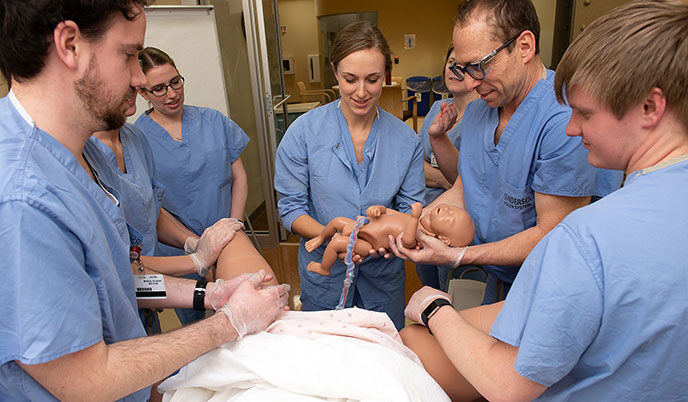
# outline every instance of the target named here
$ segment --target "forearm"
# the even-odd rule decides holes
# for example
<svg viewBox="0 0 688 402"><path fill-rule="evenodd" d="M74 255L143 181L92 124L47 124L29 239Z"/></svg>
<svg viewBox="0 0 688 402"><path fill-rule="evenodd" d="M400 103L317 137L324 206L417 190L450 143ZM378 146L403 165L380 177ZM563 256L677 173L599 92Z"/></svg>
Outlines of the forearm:
<svg viewBox="0 0 688 402"><path fill-rule="evenodd" d="M443 307L429 320L429 325L435 337L450 360L462 375L488 400L504 400L529 401L540 395L547 388L520 375L514 368L518 350L517 348L491 337L468 323L453 308Z"/></svg>
<svg viewBox="0 0 688 402"><path fill-rule="evenodd" d="M457 167L458 163L459 152L451 141L446 133L439 136L429 136L431 146L441 172L447 180L451 183L455 181L458 175Z"/></svg>
<svg viewBox="0 0 688 402"><path fill-rule="evenodd" d="M521 265L535 245L541 240L548 231L536 225L523 231L499 241L470 246L467 248L462 260L462 265L469 265L473 264L480 265L517 266Z"/></svg>
<svg viewBox="0 0 688 402"><path fill-rule="evenodd" d="M424 165L425 181L427 187L450 189L451 183L447 180L439 169L434 167L429 163L425 160Z"/></svg>
<svg viewBox="0 0 688 402"><path fill-rule="evenodd" d="M468 247L462 259L462 264L482 264L507 266L512 265L521 265L529 253L542 238L571 212L578 208L589 204L590 197L569 197L552 195L535 192L534 194L537 219L536 225L523 231L496 242L482 244Z"/></svg>
<svg viewBox="0 0 688 402"><path fill-rule="evenodd" d="M193 297L196 281L192 279L181 278L165 275L163 277L166 293L166 297L162 299L141 299L137 300L138 307L151 309L160 308L193 308ZM215 286L214 282L208 282L206 289L205 308L210 309L211 307L207 296ZM142 274L157 274L159 273L146 268Z"/></svg>
<svg viewBox="0 0 688 402"><path fill-rule="evenodd" d="M163 208L161 208L157 223L158 240L163 243L168 245L182 249L184 248L184 244L187 238L191 236L198 237L198 236L187 228L173 216L173 215Z"/></svg>
<svg viewBox="0 0 688 402"><path fill-rule="evenodd" d="M186 255L181 256L168 256L164 257L146 256L141 256L141 261L144 266L158 273L174 276L181 276L194 273L198 271L192 259Z"/></svg>
<svg viewBox="0 0 688 402"><path fill-rule="evenodd" d="M243 221L248 189L247 176L240 158L238 158L232 165L231 207L230 208L230 213L229 217L238 219Z"/></svg>
<svg viewBox="0 0 688 402"><path fill-rule="evenodd" d="M124 341L108 345L103 342L43 364L33 365L19 365L60 400L117 400L161 380L202 354L224 343L234 340L236 335L225 314L217 314L207 319L169 333ZM65 378L65 373L69 373L69 379Z"/></svg>
<svg viewBox="0 0 688 402"><path fill-rule="evenodd" d="M308 215L304 214L295 219L291 227L293 233L297 234L307 239L310 239L319 235L322 230L323 230L324 226Z"/></svg>
<svg viewBox="0 0 688 402"><path fill-rule="evenodd" d="M464 199L464 195L461 177L457 176L456 180L455 180L453 185L448 190L441 194L434 200L423 209L428 210L433 208L438 205L443 204L453 205L461 208L465 208Z"/></svg>

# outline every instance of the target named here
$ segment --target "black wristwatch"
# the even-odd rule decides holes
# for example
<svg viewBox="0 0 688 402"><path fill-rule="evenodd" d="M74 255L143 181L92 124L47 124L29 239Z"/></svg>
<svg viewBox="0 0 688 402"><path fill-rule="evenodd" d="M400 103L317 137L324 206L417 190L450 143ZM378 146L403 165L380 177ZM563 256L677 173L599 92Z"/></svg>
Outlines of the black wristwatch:
<svg viewBox="0 0 688 402"><path fill-rule="evenodd" d="M199 279L196 283L194 291L193 300L193 309L196 311L201 311L201 312L205 311L205 300L207 280L203 279Z"/></svg>
<svg viewBox="0 0 688 402"><path fill-rule="evenodd" d="M421 320L424 325L429 328L428 324L429 320L441 307L446 306L451 306L451 303L447 300L443 298L437 298L432 301L424 310L421 315Z"/></svg>

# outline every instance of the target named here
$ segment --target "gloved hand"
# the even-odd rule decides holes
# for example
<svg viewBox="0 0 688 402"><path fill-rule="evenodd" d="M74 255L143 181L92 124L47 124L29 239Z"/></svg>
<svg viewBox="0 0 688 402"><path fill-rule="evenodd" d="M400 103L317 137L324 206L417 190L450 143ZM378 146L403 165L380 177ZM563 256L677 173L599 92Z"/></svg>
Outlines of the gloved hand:
<svg viewBox="0 0 688 402"><path fill-rule="evenodd" d="M186 240L184 246L184 250L186 255L196 252L198 245L200 239L198 237L194 236L189 236Z"/></svg>
<svg viewBox="0 0 688 402"><path fill-rule="evenodd" d="M193 261L199 275L204 276L207 274L209 268L217 259L222 250L229 241L234 237L235 233L244 226L235 219L223 218L210 227L205 229L199 240L195 252L188 255Z"/></svg>
<svg viewBox="0 0 688 402"><path fill-rule="evenodd" d="M221 307L225 305L238 286L251 275L248 273L244 273L229 279L228 280L218 279L214 282L209 282L207 286L208 291L206 298L214 311L216 311ZM258 290L268 286L267 284L274 278L269 274L264 276L263 283L258 286Z"/></svg>
<svg viewBox="0 0 688 402"><path fill-rule="evenodd" d="M452 300L449 294L428 286L425 286L414 293L405 309L405 316L409 319L422 324L421 314L428 306L432 301L438 298L443 298L448 300L451 304Z"/></svg>
<svg viewBox="0 0 688 402"><path fill-rule="evenodd" d="M287 310L288 293L290 289L289 285L285 284L261 288L266 276L265 271L261 270L259 272L249 275L234 291L229 300L219 311L226 314L239 339L248 334L252 334L263 330L272 323L280 312Z"/></svg>

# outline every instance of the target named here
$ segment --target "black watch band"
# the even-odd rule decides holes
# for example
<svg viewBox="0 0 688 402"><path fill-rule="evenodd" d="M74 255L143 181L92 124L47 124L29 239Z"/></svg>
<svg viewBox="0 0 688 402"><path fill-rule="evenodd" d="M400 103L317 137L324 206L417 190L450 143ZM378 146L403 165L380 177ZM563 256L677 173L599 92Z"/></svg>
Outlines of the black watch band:
<svg viewBox="0 0 688 402"><path fill-rule="evenodd" d="M193 309L196 311L205 311L205 300L207 280L203 279L199 279L196 283L193 296Z"/></svg>
<svg viewBox="0 0 688 402"><path fill-rule="evenodd" d="M441 307L446 306L451 306L451 303L447 300L443 298L437 298L432 301L424 310L421 315L421 320L424 325L429 329L428 324L429 320Z"/></svg>

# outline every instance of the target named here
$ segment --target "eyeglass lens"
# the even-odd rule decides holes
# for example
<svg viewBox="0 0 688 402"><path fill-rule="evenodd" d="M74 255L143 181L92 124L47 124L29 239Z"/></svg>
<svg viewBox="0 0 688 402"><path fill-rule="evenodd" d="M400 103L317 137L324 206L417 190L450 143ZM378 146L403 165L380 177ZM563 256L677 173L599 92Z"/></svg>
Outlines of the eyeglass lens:
<svg viewBox="0 0 688 402"><path fill-rule="evenodd" d="M169 84L165 85L160 85L155 87L151 89L151 93L156 96L162 96L166 95L169 87L175 90L178 90L182 88L184 84L184 77L178 76L171 80Z"/></svg>

